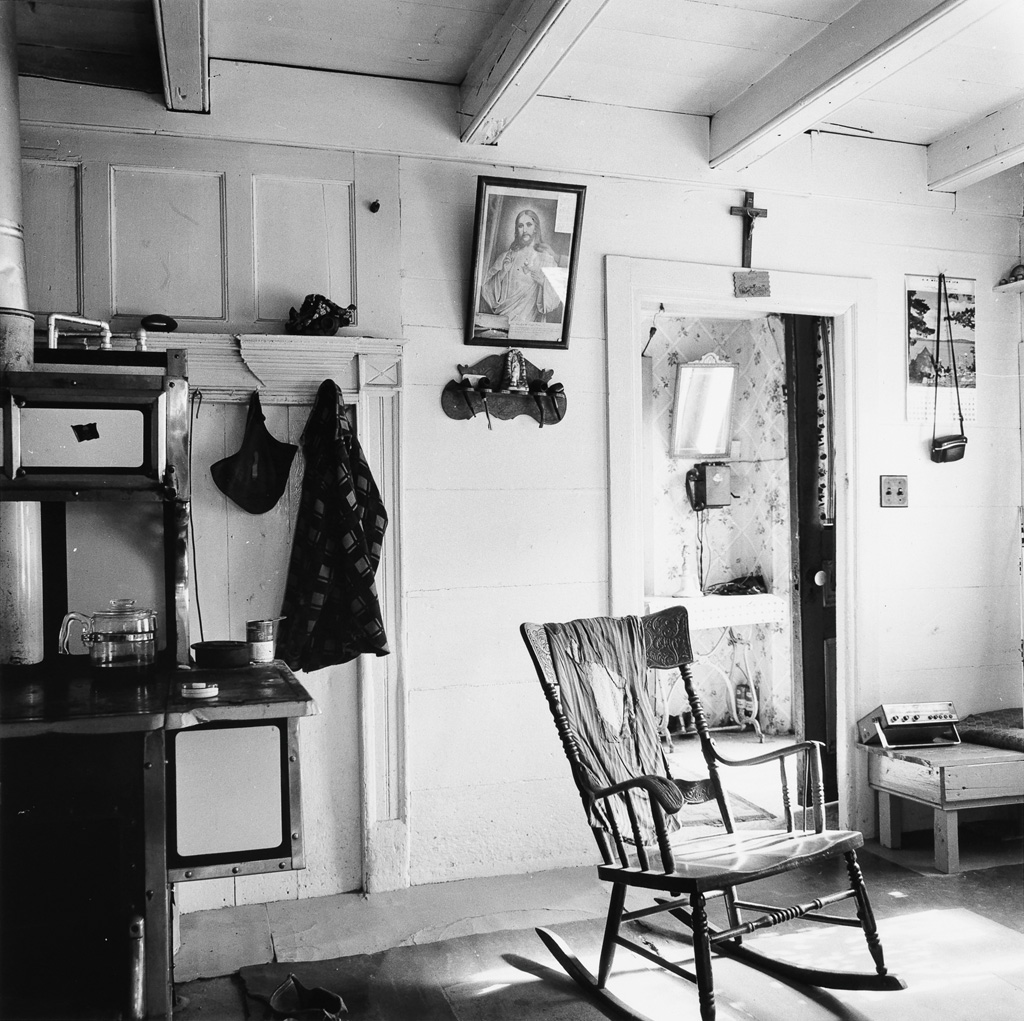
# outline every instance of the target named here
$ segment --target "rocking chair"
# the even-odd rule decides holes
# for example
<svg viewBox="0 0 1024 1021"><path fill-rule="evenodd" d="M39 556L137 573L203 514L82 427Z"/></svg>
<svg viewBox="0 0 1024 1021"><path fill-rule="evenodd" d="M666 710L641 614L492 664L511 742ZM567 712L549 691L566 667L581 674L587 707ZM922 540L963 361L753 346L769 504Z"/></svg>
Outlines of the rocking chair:
<svg viewBox="0 0 1024 1021"><path fill-rule="evenodd" d="M621 945L697 985L702 1021L714 1021L716 1013L711 954L733 958L789 982L849 990L899 990L906 984L888 973L856 851L864 843L861 832L826 829L818 742L806 741L741 760L725 759L716 749L691 673L692 654L685 608L675 607L645 617L601 618L543 625L524 623L520 631L533 659L602 858L598 876L613 885L596 978L556 934L541 927L536 932L574 981L630 1017L643 1018L606 988L617 947ZM862 928L875 971L856 972L823 970L780 961L742 942L745 935L804 917L814 921ZM709 777L689 781L672 778L662 747L649 682L649 669L680 668ZM786 829L736 831L730 802L718 768L778 762ZM806 902L780 908L737 897L737 887L842 855L845 860L849 888L822 894ZM620 933L620 923L667 911L692 932L694 973ZM716 802L724 831L687 839L677 819L684 806ZM639 910L624 911L627 890L632 887L668 895ZM724 927L710 923L705 902L716 897L723 900ZM822 913L822 907L853 899L856 917ZM797 779L797 808L793 807L789 788ZM745 921L742 911L758 913Z"/></svg>

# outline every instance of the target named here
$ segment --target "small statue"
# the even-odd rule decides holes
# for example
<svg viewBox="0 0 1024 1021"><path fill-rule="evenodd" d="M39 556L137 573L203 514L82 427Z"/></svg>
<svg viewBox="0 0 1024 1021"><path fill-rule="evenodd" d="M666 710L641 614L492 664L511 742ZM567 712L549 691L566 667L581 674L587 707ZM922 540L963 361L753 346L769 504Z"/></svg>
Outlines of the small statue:
<svg viewBox="0 0 1024 1021"><path fill-rule="evenodd" d="M284 325L286 332L290 334L332 336L337 333L339 328L351 325L357 307L353 303L344 309L321 294L310 294L305 297L299 312L292 306L288 322Z"/></svg>
<svg viewBox="0 0 1024 1021"><path fill-rule="evenodd" d="M685 598L699 597L703 595L699 584L695 552L689 544L683 543L681 553L681 586L675 596Z"/></svg>
<svg viewBox="0 0 1024 1021"><path fill-rule="evenodd" d="M507 353L501 389L510 392L528 392L528 383L525 358L520 350L511 347Z"/></svg>

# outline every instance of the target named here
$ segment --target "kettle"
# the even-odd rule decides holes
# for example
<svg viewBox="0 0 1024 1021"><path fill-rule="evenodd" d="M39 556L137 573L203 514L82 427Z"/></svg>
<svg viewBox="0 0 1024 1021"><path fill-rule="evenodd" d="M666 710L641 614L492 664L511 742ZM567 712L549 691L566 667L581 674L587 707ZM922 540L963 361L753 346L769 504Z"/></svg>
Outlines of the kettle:
<svg viewBox="0 0 1024 1021"><path fill-rule="evenodd" d="M144 671L153 667L156 660L156 612L147 608L136 608L135 599L112 599L108 609L97 611L89 615L73 611L64 616L59 637L59 653L69 653L72 622L82 625L81 640L88 647L91 666L105 670L111 669Z"/></svg>

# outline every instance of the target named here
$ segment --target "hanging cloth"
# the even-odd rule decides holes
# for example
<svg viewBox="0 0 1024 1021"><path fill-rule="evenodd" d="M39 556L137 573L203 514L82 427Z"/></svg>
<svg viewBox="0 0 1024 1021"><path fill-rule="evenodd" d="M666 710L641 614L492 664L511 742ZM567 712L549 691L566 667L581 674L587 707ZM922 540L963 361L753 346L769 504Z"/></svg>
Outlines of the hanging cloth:
<svg viewBox="0 0 1024 1021"><path fill-rule="evenodd" d="M948 294L944 273L938 276L936 343L934 361L934 388L933 435L930 452L931 460L938 463L950 462L963 459L968 438L964 433L964 423L959 392L956 356L952 334L952 321L950 316ZM946 323L952 375L955 390L960 429L958 434L940 437L936 436L938 413L939 361L942 323L944 317ZM945 317L943 313L943 304L945 309Z"/></svg>
<svg viewBox="0 0 1024 1021"><path fill-rule="evenodd" d="M294 445L277 440L267 429L258 393L254 391L251 396L245 430L241 447L238 452L214 463L211 467L211 473L218 488L244 510L253 514L265 513L276 505L287 486L291 465L298 448Z"/></svg>
<svg viewBox="0 0 1024 1021"><path fill-rule="evenodd" d="M580 761L584 783L593 792L642 776L652 778L670 798L679 799L679 791L672 780L659 737L651 672L646 667L646 647L643 629L639 617L596 618L544 625L564 714ZM632 827L625 805L614 799L610 802L591 800L586 806L591 825L611 831L612 818L622 834L630 834ZM644 842L653 843L657 837L648 802L638 798L634 808ZM671 831L680 825L672 814L664 820Z"/></svg>
<svg viewBox="0 0 1024 1021"><path fill-rule="evenodd" d="M330 379L320 385L314 406L301 438L306 464L283 606L277 653L292 669L312 670L349 661L363 653L385 655L389 652L374 578L377 569L388 518L378 490L345 411L339 387Z"/></svg>

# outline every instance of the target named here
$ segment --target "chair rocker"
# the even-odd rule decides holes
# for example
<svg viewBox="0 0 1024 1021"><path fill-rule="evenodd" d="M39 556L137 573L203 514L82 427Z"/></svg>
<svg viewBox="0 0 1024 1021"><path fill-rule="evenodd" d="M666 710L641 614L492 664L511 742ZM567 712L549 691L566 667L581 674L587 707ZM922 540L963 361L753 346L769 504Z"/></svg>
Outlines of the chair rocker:
<svg viewBox="0 0 1024 1021"><path fill-rule="evenodd" d="M522 624L520 630L535 665L602 858L598 877L612 884L598 973L594 976L555 933L540 927L536 932L573 980L629 1017L643 1018L606 988L617 947L622 946L696 984L702 1021L713 1021L716 1014L711 955L736 959L788 982L848 990L899 990L906 984L888 973L870 902L856 854L864 839L858 831L826 830L819 744L810 740L741 760L729 760L717 752L691 673L692 655L685 607L673 607L645 617L595 618L560 624ZM743 942L743 936L800 918L862 929L875 970L859 972L822 970L778 960ZM652 670L680 668L709 777L696 780L673 779L665 758L654 708ZM761 765L778 761L786 829L737 831L719 767ZM781 908L737 897L737 887L821 862L842 855L849 887ZM693 948L693 972L620 933L621 923L667 911L686 926ZM688 838L677 822L681 808L716 801L724 832ZM632 887L663 894L650 907L624 911L627 890ZM823 913L821 908L852 899L857 917ZM709 921L707 901L720 898L724 925ZM789 786L796 783L804 807L792 807Z"/></svg>

